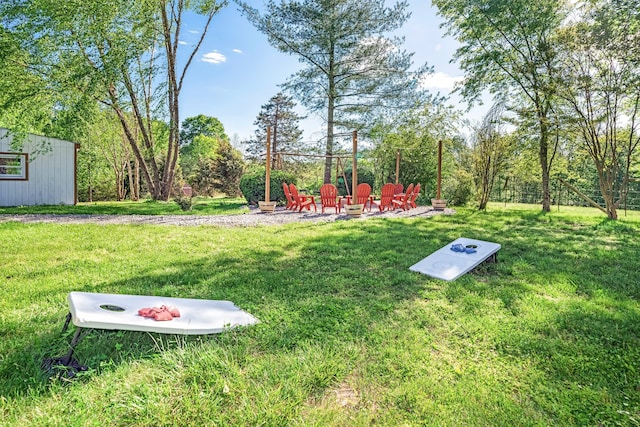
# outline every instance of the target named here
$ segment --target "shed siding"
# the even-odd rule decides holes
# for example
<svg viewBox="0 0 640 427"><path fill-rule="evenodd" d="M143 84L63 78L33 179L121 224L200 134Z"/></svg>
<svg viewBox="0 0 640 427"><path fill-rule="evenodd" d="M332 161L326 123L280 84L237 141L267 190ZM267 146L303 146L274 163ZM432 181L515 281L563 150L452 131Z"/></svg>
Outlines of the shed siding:
<svg viewBox="0 0 640 427"><path fill-rule="evenodd" d="M0 180L0 206L75 204L76 200L75 173L75 156L76 144L68 141L34 135L28 135L20 152L29 153L28 180L24 181ZM0 152L14 152L10 146L12 135L7 136L7 129L0 129Z"/></svg>

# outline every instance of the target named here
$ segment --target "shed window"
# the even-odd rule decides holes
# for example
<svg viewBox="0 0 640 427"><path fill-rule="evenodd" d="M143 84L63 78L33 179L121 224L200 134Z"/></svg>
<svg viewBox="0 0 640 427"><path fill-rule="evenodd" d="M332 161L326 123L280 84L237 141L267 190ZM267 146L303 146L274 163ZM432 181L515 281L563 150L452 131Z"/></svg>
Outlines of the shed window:
<svg viewBox="0 0 640 427"><path fill-rule="evenodd" d="M27 153L0 153L0 180L28 180L28 168Z"/></svg>

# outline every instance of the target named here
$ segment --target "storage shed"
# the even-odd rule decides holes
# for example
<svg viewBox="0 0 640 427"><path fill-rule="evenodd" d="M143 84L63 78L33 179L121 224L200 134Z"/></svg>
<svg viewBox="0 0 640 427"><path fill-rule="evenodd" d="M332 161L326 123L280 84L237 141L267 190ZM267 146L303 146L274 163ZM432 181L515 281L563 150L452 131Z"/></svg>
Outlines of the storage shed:
<svg viewBox="0 0 640 427"><path fill-rule="evenodd" d="M36 135L28 134L25 139L14 146L12 132L0 127L0 206L43 205L55 205L59 204L72 205L77 204L77 152L79 144L68 141Z"/></svg>

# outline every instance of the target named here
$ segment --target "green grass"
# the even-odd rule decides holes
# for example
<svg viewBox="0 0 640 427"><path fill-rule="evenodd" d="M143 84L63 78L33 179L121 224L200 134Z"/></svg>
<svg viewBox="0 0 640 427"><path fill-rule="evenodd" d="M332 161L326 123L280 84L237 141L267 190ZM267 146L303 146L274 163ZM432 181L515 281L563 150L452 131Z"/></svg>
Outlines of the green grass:
<svg viewBox="0 0 640 427"><path fill-rule="evenodd" d="M0 426L157 426L172 425L359 426L363 425L504 426L629 426L640 425L640 215L634 212L614 223L591 209L565 208L544 215L537 206L491 205L487 213L461 209L456 215L416 219L376 219L248 228L188 227L137 225L71 225L0 223L3 240L0 273ZM142 294L231 300L260 319L259 325L211 336L188 337L130 332L92 331L78 344L76 357L92 369L71 382L45 377L38 367L44 355L63 355L72 331L60 333L67 307L66 294L71 291ZM409 266L461 235L501 243L497 264L487 264L451 283L408 271Z"/></svg>
<svg viewBox="0 0 640 427"><path fill-rule="evenodd" d="M242 214L248 212L247 203L244 198L220 198L194 197L192 211L183 211L173 200L165 202L151 200L110 202L91 202L79 203L75 206L61 205L6 207L0 207L0 214L109 214L132 215L225 215Z"/></svg>

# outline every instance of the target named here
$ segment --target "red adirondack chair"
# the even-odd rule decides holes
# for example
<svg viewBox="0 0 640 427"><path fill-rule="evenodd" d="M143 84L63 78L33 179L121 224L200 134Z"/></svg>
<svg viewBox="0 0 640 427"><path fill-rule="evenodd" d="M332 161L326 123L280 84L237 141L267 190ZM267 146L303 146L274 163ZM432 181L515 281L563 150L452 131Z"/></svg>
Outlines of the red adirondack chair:
<svg viewBox="0 0 640 427"><path fill-rule="evenodd" d="M335 185L328 183L322 185L320 189L320 198L322 209L323 214L326 208L335 208L337 214L341 209L341 201L338 195L338 191Z"/></svg>
<svg viewBox="0 0 640 427"><path fill-rule="evenodd" d="M418 184L416 184L413 190L412 195L409 199L408 201L408 205L413 208L417 208L416 201L416 200L420 193L421 186L418 182Z"/></svg>
<svg viewBox="0 0 640 427"><path fill-rule="evenodd" d="M371 186L366 183L362 183L357 185L357 200L354 204L362 204L366 209L367 205L370 212L373 203L371 199ZM353 204L353 197L352 195L346 196L346 200L347 204Z"/></svg>
<svg viewBox="0 0 640 427"><path fill-rule="evenodd" d="M360 183L357 188L357 204L363 204L366 208L368 204L368 210L371 211L372 204L371 197L371 186L367 183Z"/></svg>
<svg viewBox="0 0 640 427"><path fill-rule="evenodd" d="M404 187L403 185L398 183L394 185L394 195L397 194L402 194L404 189Z"/></svg>
<svg viewBox="0 0 640 427"><path fill-rule="evenodd" d="M282 185L285 196L287 199L287 204L286 209L291 210L293 210L296 204L292 196L291 195L289 187L287 183L283 182Z"/></svg>
<svg viewBox="0 0 640 427"><path fill-rule="evenodd" d="M289 186L291 195L295 203L295 207L297 207L300 209L297 211L301 212L303 208L305 208L310 211L310 207L313 206L315 212L317 210L314 197L309 195L300 195L296 187L292 182Z"/></svg>
<svg viewBox="0 0 640 427"><path fill-rule="evenodd" d="M393 206L392 202L394 197L395 191L395 185L392 183L387 183L382 186L381 193L381 198L377 202L380 212L382 212L386 209L388 210L392 210Z"/></svg>
<svg viewBox="0 0 640 427"><path fill-rule="evenodd" d="M406 210L410 208L408 201L409 197L412 195L414 186L413 183L410 183L401 199L394 199L392 202L394 206L394 208L396 207L400 207L404 210Z"/></svg>

